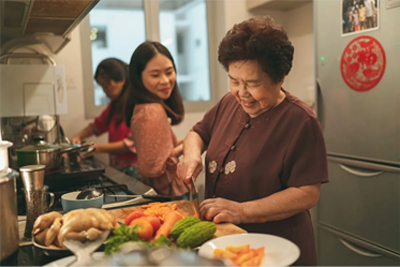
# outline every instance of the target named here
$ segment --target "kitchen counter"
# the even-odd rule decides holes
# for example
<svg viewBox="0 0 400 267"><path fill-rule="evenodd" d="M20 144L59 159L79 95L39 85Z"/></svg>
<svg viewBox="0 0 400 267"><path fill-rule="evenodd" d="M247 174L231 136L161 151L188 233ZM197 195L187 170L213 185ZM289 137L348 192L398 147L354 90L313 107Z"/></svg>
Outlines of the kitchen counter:
<svg viewBox="0 0 400 267"><path fill-rule="evenodd" d="M46 256L41 250L33 246L31 241L26 240L22 237L25 229L25 220L24 216L18 216L19 231L20 237L20 246L18 250L12 255L6 259L0 262L0 266L42 266L53 261L59 259L52 257ZM105 167L105 174L118 184L126 184L129 190L138 194L144 194L152 188L123 173L107 165L102 163ZM150 202L147 199L146 202ZM139 206L142 203L138 203Z"/></svg>

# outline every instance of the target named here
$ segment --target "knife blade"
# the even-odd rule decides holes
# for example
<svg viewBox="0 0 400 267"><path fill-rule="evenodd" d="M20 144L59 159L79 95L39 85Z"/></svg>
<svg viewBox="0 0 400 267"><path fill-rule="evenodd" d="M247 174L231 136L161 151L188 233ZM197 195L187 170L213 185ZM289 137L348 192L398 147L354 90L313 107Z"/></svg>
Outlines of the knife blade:
<svg viewBox="0 0 400 267"><path fill-rule="evenodd" d="M191 200L194 205L196 211L199 216L199 209L198 194L198 190L195 184L194 178L192 175L191 180L191 196L192 200Z"/></svg>
<svg viewBox="0 0 400 267"><path fill-rule="evenodd" d="M145 199L149 199L161 201L169 201L176 200L180 200L184 199L182 197L178 197L161 195L104 195L107 197L125 198L134 198L141 197Z"/></svg>

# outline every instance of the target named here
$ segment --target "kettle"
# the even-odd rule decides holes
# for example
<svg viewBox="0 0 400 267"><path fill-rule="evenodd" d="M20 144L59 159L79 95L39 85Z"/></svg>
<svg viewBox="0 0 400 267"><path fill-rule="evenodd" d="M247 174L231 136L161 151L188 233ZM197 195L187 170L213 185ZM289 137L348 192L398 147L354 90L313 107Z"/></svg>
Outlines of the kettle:
<svg viewBox="0 0 400 267"><path fill-rule="evenodd" d="M19 245L18 219L17 212L17 205L16 182L16 178L18 177L19 173L9 168L6 175L0 178L0 245L0 261L8 257L14 253L18 249Z"/></svg>

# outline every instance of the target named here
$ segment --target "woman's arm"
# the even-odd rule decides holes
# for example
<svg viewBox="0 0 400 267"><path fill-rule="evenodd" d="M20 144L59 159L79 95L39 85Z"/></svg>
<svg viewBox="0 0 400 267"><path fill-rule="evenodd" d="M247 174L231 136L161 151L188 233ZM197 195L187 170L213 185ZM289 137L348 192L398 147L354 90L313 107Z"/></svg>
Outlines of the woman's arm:
<svg viewBox="0 0 400 267"><path fill-rule="evenodd" d="M73 138L72 139L72 143L75 144L79 144L81 143L81 139L88 137L89 137L95 134L95 130L92 124L88 124L83 130L82 129L79 133L75 134Z"/></svg>
<svg viewBox="0 0 400 267"><path fill-rule="evenodd" d="M116 141L118 142L114 142L105 144L95 144L96 151L102 153L120 153L132 151L125 145L124 141Z"/></svg>
<svg viewBox="0 0 400 267"><path fill-rule="evenodd" d="M174 148L173 155L178 158L182 155L183 151L183 145L182 143L178 145Z"/></svg>
<svg viewBox="0 0 400 267"><path fill-rule="evenodd" d="M177 169L177 174L179 179L189 180L192 176L196 178L203 168L201 155L204 147L204 143L200 135L193 131L190 131L184 140L183 145L183 157L182 161L178 164Z"/></svg>
<svg viewBox="0 0 400 267"><path fill-rule="evenodd" d="M316 184L297 187L291 187L261 199L242 203L242 217L241 219L242 223L257 223L280 220L288 218L302 211L313 208L317 203L319 198L321 183Z"/></svg>
<svg viewBox="0 0 400 267"><path fill-rule="evenodd" d="M320 193L320 183L316 184L297 187L291 187L261 199L240 203L221 198L211 198L203 201L200 206L200 216L205 219L214 221L215 223L226 222L230 222L235 224L246 223L260 223L270 221L275 221L288 218L302 211L310 209L316 205L318 201Z"/></svg>

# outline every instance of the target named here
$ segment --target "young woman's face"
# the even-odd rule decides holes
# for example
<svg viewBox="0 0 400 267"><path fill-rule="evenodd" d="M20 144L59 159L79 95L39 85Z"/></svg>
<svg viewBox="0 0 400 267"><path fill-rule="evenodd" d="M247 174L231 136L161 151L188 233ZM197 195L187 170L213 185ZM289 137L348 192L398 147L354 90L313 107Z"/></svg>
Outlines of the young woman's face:
<svg viewBox="0 0 400 267"><path fill-rule="evenodd" d="M102 87L104 92L112 101L117 99L121 92L125 83L125 80L120 81L116 81L109 79L107 79L101 76L98 76L97 79L98 84Z"/></svg>
<svg viewBox="0 0 400 267"><path fill-rule="evenodd" d="M147 64L141 75L142 80L143 84L149 91L163 100L167 100L170 96L175 85L176 79L176 74L171 60L167 57L160 53L157 53Z"/></svg>
<svg viewBox="0 0 400 267"><path fill-rule="evenodd" d="M238 61L230 64L228 74L230 81L230 90L244 110L251 118L256 117L279 104L284 99L285 95L281 90L281 86L284 80L284 79L277 84L273 83L269 75L263 71L257 62L253 60L249 60L245 61Z"/></svg>

